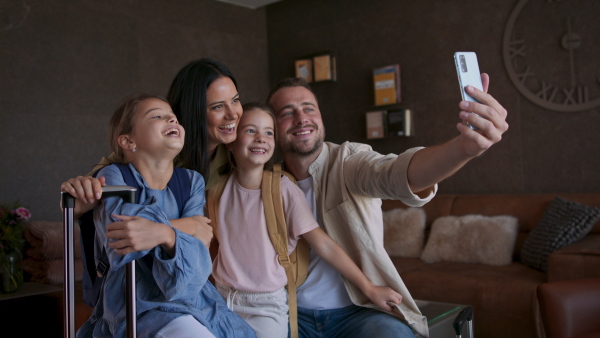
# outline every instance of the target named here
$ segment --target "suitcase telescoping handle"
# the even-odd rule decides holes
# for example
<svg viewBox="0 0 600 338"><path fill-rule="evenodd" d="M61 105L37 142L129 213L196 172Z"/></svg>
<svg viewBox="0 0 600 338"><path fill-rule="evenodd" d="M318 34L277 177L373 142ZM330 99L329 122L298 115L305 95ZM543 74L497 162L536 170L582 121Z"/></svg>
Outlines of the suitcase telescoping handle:
<svg viewBox="0 0 600 338"><path fill-rule="evenodd" d="M473 315L473 306L467 306L462 309L455 319L453 323L453 327L458 338L462 337L462 329L465 322L468 322L469 332L470 337L474 336L473 335L473 329L472 325Z"/></svg>
<svg viewBox="0 0 600 338"><path fill-rule="evenodd" d="M74 214L75 198L66 192L61 192L61 197L63 209L64 243L64 329L64 337L75 337L75 319L74 304L75 302L74 291ZM127 328L127 337L136 337L136 301L135 278L135 261L126 264L126 296ZM107 186L102 189L102 198L117 196L122 198L125 203L135 203L135 198L136 188L128 186Z"/></svg>

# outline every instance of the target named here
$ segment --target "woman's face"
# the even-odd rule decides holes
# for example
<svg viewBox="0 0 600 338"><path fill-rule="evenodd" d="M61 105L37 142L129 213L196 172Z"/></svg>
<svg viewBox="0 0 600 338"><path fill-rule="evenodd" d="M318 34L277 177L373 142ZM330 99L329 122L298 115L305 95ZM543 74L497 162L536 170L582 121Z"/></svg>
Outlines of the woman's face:
<svg viewBox="0 0 600 338"><path fill-rule="evenodd" d="M209 137L209 150L212 155L218 144L228 144L232 142L236 139L236 130L237 124L242 114L242 107L237 89L230 77L222 76L211 83L207 89L207 126Z"/></svg>

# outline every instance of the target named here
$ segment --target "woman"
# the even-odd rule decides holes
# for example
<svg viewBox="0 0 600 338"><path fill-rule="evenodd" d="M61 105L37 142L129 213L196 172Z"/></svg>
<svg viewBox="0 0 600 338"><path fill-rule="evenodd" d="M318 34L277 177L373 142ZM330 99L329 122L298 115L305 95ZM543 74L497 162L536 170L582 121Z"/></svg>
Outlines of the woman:
<svg viewBox="0 0 600 338"><path fill-rule="evenodd" d="M242 107L237 90L237 84L232 74L224 65L212 60L203 59L191 63L182 68L172 83L167 98L180 122L186 130L192 130L186 136L184 148L179 158L179 165L185 168L195 170L201 173L207 182L207 190L218 181L218 172L227 161L227 151L223 145L233 142L236 137L236 127L242 113Z"/></svg>

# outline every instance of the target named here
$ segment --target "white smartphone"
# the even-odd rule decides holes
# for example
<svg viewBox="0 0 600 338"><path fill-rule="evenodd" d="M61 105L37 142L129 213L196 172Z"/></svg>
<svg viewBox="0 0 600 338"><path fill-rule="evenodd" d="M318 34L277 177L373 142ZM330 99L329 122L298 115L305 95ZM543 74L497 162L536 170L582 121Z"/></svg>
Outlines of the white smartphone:
<svg viewBox="0 0 600 338"><path fill-rule="evenodd" d="M468 94L465 89L468 84L483 91L483 87L476 54L475 52L456 52L454 55L455 62L460 88L462 99L466 101L480 102ZM477 129L469 124L467 125L472 129Z"/></svg>

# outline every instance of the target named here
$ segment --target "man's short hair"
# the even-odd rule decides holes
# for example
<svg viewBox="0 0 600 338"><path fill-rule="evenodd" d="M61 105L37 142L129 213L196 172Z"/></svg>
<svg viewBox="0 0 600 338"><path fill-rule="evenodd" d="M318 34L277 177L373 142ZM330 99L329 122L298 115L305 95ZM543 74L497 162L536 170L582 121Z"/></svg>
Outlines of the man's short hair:
<svg viewBox="0 0 600 338"><path fill-rule="evenodd" d="M270 107L270 101L273 95L279 90L284 88L293 87L303 87L310 91L315 97L315 101L317 101L316 96L310 85L308 83L304 78L288 77L281 80L270 92L267 98L266 102Z"/></svg>

